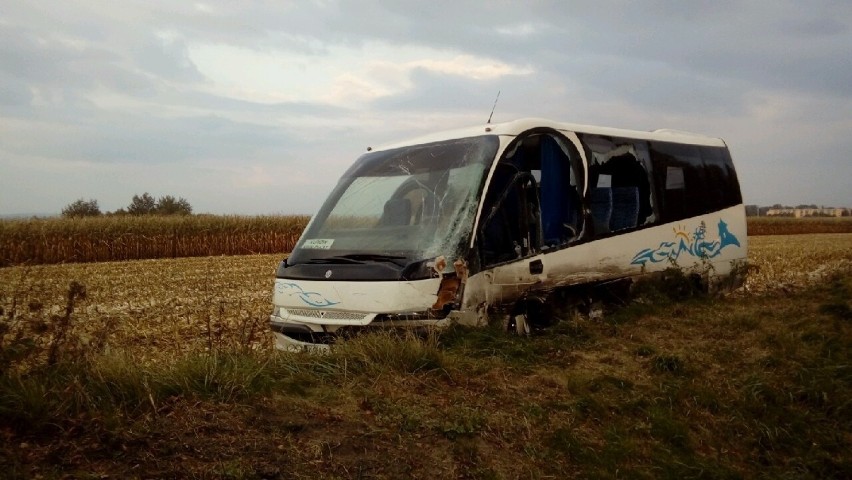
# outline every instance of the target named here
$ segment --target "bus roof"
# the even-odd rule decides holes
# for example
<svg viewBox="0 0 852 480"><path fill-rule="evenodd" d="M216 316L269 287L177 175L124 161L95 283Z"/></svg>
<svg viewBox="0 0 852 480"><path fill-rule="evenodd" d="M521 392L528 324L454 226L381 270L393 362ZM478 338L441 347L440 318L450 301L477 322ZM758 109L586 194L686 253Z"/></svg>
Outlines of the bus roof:
<svg viewBox="0 0 852 480"><path fill-rule="evenodd" d="M644 131L558 122L550 120L537 118L526 118L508 122L491 124L485 124L433 133L405 141L370 149L376 151L453 139L485 135L516 136L528 130L539 128L549 128L560 131L593 134L606 136L708 146L727 146L721 138L711 137L693 133L669 129L660 129L652 131Z"/></svg>

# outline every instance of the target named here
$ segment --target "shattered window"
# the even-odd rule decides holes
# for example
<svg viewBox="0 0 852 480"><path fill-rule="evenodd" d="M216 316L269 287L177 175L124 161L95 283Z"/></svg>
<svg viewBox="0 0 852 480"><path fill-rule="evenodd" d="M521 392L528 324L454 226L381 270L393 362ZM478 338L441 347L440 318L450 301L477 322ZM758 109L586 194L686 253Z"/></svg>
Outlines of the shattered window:
<svg viewBox="0 0 852 480"><path fill-rule="evenodd" d="M584 174L581 157L571 142L555 132L543 133L536 132L520 136L509 147L495 169L493 176L483 203L483 215L480 228L480 251L483 264L489 266L565 247L580 239L584 226L582 195Z"/></svg>
<svg viewBox="0 0 852 480"><path fill-rule="evenodd" d="M396 255L412 261L429 258L439 255L454 256L459 247L469 241L479 193L485 173L496 153L499 142L496 136L483 136L412 146L363 155L343 177L309 227L288 261L294 263L325 257L363 253Z"/></svg>
<svg viewBox="0 0 852 480"><path fill-rule="evenodd" d="M654 207L656 200L652 184L651 170L645 142L629 139L612 138L595 135L581 135L581 139L591 153L589 160L589 189L588 198L596 235L604 235L614 232L633 229L655 221Z"/></svg>

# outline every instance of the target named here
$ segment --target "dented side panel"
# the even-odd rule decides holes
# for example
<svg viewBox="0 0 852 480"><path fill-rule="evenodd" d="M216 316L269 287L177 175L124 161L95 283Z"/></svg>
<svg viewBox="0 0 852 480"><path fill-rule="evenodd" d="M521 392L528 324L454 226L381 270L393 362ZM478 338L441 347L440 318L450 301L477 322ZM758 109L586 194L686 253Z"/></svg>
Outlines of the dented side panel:
<svg viewBox="0 0 852 480"><path fill-rule="evenodd" d="M731 271L732 263L746 259L748 247L744 208L740 205L722 211L670 224L666 224L584 243L480 272L469 279L462 305L463 309L477 309L483 304L494 307L511 304L527 294L551 291L556 288L586 284L606 280L644 275L674 266L699 272L708 272L713 276L723 276ZM541 259L544 273L536 276L528 275L529 263Z"/></svg>

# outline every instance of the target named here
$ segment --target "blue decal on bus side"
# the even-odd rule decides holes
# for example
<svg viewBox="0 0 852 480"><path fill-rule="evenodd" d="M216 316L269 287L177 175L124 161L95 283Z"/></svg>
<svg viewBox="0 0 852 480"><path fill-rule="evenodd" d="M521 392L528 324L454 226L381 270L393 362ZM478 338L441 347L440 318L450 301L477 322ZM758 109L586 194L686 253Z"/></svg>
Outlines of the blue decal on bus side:
<svg viewBox="0 0 852 480"><path fill-rule="evenodd" d="M730 245L740 247L740 243L736 236L729 231L726 223L720 219L718 225L718 240L705 241L706 226L703 220L691 236L685 229L675 229L675 242L663 242L655 249L645 248L633 257L631 264L644 265L648 262L658 263L667 259L675 260L683 253L700 258L713 258L720 254L723 248Z"/></svg>
<svg viewBox="0 0 852 480"><path fill-rule="evenodd" d="M321 293L304 291L297 283L278 283L278 292L292 296L296 295L302 301L306 304L313 307L326 307L338 304L340 301L333 301L325 298Z"/></svg>

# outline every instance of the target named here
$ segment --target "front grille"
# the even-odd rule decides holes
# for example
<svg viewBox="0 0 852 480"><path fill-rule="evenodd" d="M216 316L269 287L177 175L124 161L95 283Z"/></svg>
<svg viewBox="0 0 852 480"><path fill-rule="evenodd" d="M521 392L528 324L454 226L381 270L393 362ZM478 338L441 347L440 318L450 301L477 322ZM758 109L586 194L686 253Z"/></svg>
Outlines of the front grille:
<svg viewBox="0 0 852 480"><path fill-rule="evenodd" d="M287 309L286 312L293 316L307 318L335 320L363 321L373 314L368 314L353 312L328 310L306 309Z"/></svg>
<svg viewBox="0 0 852 480"><path fill-rule="evenodd" d="M375 323L388 322L410 321L427 320L438 320L446 318L449 313L449 309L445 310L436 310L438 311L431 310L423 312L417 312L393 314L378 314L374 320Z"/></svg>

